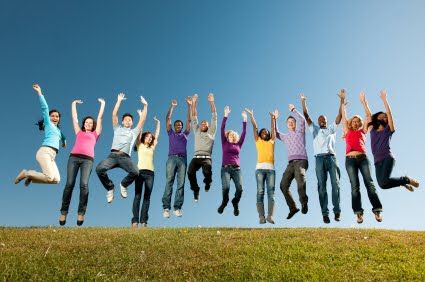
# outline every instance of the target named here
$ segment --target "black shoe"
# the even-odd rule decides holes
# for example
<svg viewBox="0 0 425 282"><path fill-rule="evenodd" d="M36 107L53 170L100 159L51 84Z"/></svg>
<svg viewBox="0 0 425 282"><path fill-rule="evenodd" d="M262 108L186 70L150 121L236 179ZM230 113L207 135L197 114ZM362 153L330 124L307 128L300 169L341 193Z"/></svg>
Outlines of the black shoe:
<svg viewBox="0 0 425 282"><path fill-rule="evenodd" d="M205 192L208 192L209 191L211 186L209 185L211 184L206 184L205 187Z"/></svg>
<svg viewBox="0 0 425 282"><path fill-rule="evenodd" d="M199 191L194 191L194 201L197 202L198 202L199 198Z"/></svg>
<svg viewBox="0 0 425 282"><path fill-rule="evenodd" d="M300 211L301 210L297 208L294 210L290 211L287 217L287 219L291 219L296 213Z"/></svg>
<svg viewBox="0 0 425 282"><path fill-rule="evenodd" d="M238 203L235 203L232 199L232 203L234 210L234 215L237 216L241 213L240 212L238 207Z"/></svg>
<svg viewBox="0 0 425 282"><path fill-rule="evenodd" d="M219 214L222 214L224 210L224 209L226 206L227 205L222 203L219 207L217 211Z"/></svg>
<svg viewBox="0 0 425 282"><path fill-rule="evenodd" d="M339 222L340 220L340 213L335 213L335 218L334 216L335 221Z"/></svg>
<svg viewBox="0 0 425 282"><path fill-rule="evenodd" d="M66 223L66 215L61 215L60 218L63 216L65 216L64 219L64 220L59 219L59 222L60 226L64 226Z"/></svg>
<svg viewBox="0 0 425 282"><path fill-rule="evenodd" d="M84 222L84 215L78 215L77 224L77 226L81 226Z"/></svg>
<svg viewBox="0 0 425 282"><path fill-rule="evenodd" d="M329 224L330 223L330 219L328 215L324 215L326 216L323 216L323 220L325 224Z"/></svg>
<svg viewBox="0 0 425 282"><path fill-rule="evenodd" d="M307 214L308 210L308 204L306 203L302 205L302 209L301 210L302 214Z"/></svg>

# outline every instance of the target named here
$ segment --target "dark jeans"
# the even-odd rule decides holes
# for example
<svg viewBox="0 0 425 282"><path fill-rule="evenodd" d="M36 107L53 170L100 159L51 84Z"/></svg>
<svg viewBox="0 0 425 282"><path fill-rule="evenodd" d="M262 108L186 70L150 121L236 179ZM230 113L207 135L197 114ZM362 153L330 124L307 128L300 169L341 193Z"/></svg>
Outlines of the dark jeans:
<svg viewBox="0 0 425 282"><path fill-rule="evenodd" d="M268 199L268 204L270 205L274 205L275 197L274 198L275 186L275 170L265 169L257 169L255 172L256 176L257 190L257 204L264 204L265 184L266 184L267 193Z"/></svg>
<svg viewBox="0 0 425 282"><path fill-rule="evenodd" d="M297 184L298 190L299 200L302 205L307 204L308 200L306 193L306 172L308 168L308 160L293 160L289 162L285 171L283 174L282 179L280 184L280 188L284 196L290 211L297 209L296 205L289 190L292 181L295 177Z"/></svg>
<svg viewBox="0 0 425 282"><path fill-rule="evenodd" d="M114 185L112 181L108 178L107 171L117 167L121 168L129 174L121 181L122 186L127 187L135 180L138 175L138 170L136 165L132 161L130 157L126 154L111 152L108 158L99 163L96 168L96 172L99 178L105 189L109 191L114 189Z"/></svg>
<svg viewBox="0 0 425 282"><path fill-rule="evenodd" d="M392 172L395 164L395 160L393 157L389 156L383 160L377 163L375 163L375 168L376 176L379 186L383 189L387 189L401 186L407 184L411 181L406 177L401 177L395 178L391 177Z"/></svg>
<svg viewBox="0 0 425 282"><path fill-rule="evenodd" d="M199 192L200 188L197 182L196 172L201 168L204 176L204 181L205 185L210 185L212 181L212 160L209 158L204 159L202 158L193 158L190 163L187 172L191 190L195 192Z"/></svg>
<svg viewBox="0 0 425 282"><path fill-rule="evenodd" d="M362 214L364 210L363 210L361 201L360 186L358 174L360 170L361 175L362 174L365 187L366 187L369 199L372 206L372 211L382 211L382 205L380 201L373 182L370 171L370 163L366 155L360 155L359 157L353 158L346 157L345 163L347 172L350 180L352 193L352 208L355 214Z"/></svg>
<svg viewBox="0 0 425 282"><path fill-rule="evenodd" d="M340 170L338 166L337 161L335 155L320 155L316 156L316 165L315 169L318 182L318 188L319 198L322 214L324 217L329 215L328 205L327 182L327 178L328 172L330 177L332 189L332 195L333 213L341 213L340 202Z"/></svg>
<svg viewBox="0 0 425 282"><path fill-rule="evenodd" d="M241 172L239 167L226 166L221 168L222 191L222 197L223 195L222 204L226 206L229 200L230 180L233 180L236 189L232 203L237 204L238 204L241 198L242 192L243 191L242 184L242 179Z"/></svg>
<svg viewBox="0 0 425 282"><path fill-rule="evenodd" d="M184 201L184 189L185 179L187 164L187 158L182 156L169 156L166 165L166 184L164 193L162 198L163 208L166 209L170 209L171 205L171 201L173 186L176 175L177 175L177 187L174 200L174 209L181 209Z"/></svg>
<svg viewBox="0 0 425 282"><path fill-rule="evenodd" d="M88 187L88 183L90 175L92 170L93 164L93 160L79 157L71 155L68 160L67 169L67 179L63 193L62 201L61 214L66 215L68 212L73 190L78 172L80 168L80 196L78 210L78 215L85 215L86 210L88 201L89 192Z"/></svg>
<svg viewBox="0 0 425 282"><path fill-rule="evenodd" d="M138 175L135 181L135 195L133 203L133 209L132 207L133 214L132 223L147 223L149 217L148 212L149 210L151 193L153 189L154 179L154 172L150 170L140 170ZM144 193L142 206L140 212L140 221L139 218L139 214L140 204L143 186L143 183L145 188Z"/></svg>

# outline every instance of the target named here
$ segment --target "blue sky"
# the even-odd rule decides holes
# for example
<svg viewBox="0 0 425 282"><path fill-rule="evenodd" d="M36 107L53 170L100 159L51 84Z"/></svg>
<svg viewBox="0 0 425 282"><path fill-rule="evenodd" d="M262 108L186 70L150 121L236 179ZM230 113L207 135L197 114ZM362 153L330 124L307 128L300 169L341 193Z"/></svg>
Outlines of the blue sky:
<svg viewBox="0 0 425 282"><path fill-rule="evenodd" d="M154 114L164 121L169 102L173 97L180 102L172 118L185 119L184 97L196 93L200 94L199 115L201 119L210 117L206 95L211 91L215 93L220 124L225 104L233 108L227 127L241 131L241 112L244 107L253 107L259 127L269 127L268 111L277 108L286 116L288 103L293 103L300 109L299 92L305 93L314 121L320 113L333 120L337 113L338 102L336 94L341 87L346 88L349 95L349 114L363 113L357 97L360 91L366 91L373 112L383 109L378 93L380 89L387 89L398 129L393 137L392 148L397 160L394 176L408 174L422 181L423 162L422 141L425 137L417 122L422 117L425 68L424 1L416 1L231 1L40 1L0 1L0 70L3 104L0 113L3 124L0 182L0 226L34 226L57 225L63 189L66 178L66 164L74 139L70 115L70 104L75 98L85 100L79 108L79 116L96 115L98 108L97 97L105 97L106 105L103 133L96 147L95 165L107 156L112 140L111 112L118 92L125 92L128 98L119 111L137 113L139 95L144 95L150 104L145 130L154 130ZM239 217L234 217L230 205L221 216L216 211L221 199L221 144L217 137L213 155L213 186L209 193L201 192L201 202L194 204L187 180L183 218L163 219L161 199L164 187L168 140L163 125L155 158L155 183L151 201L149 225L156 227L215 226L259 227L255 205L256 199L255 168L256 152L250 125L241 155L244 187ZM51 108L58 108L62 113L61 127L68 140L68 148L60 151L56 160L63 180L57 185L13 185L13 179L22 168L40 170L34 156L43 138L34 124L41 114L37 97L30 84L39 83ZM410 194L404 189L378 190L384 209L384 222L378 223L373 219L365 188L361 186L366 221L360 227L425 230L423 218L425 195L422 187ZM307 134L309 165L307 184L310 210L307 215L298 214L291 220L285 220L288 210L278 185L287 162L284 146L279 142L276 148L277 200L276 227L323 227L319 204L311 135ZM104 189L93 170L89 186L90 194L85 226L130 226L133 188L125 201L117 195L112 205L107 205ZM326 225L332 227L357 227L351 208L350 186L344 164L344 144L338 132L337 155L342 173L341 205L343 222ZM74 191L67 226L75 226L79 189L78 185ZM125 175L122 170L112 170L111 176L116 184ZM193 153L193 134L187 144L189 156ZM298 198L294 182L290 190ZM285 126L281 118L280 129L284 130Z"/></svg>

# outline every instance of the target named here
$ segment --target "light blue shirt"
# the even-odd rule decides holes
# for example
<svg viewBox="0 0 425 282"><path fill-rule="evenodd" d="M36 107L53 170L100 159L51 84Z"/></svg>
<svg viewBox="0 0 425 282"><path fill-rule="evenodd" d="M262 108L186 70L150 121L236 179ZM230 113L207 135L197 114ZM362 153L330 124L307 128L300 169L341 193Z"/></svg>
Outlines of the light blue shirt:
<svg viewBox="0 0 425 282"><path fill-rule="evenodd" d="M309 126L309 130L313 133L313 148L315 156L321 154L335 154L335 149L336 133L337 125L334 121L331 125L326 128L321 128L313 123Z"/></svg>
<svg viewBox="0 0 425 282"><path fill-rule="evenodd" d="M61 132L59 128L50 121L49 110L49 108L47 103L43 95L39 95L39 99L41 106L43 122L44 122L44 138L42 144L42 146L48 146L54 148L58 150L61 144L65 144L65 138Z"/></svg>
<svg viewBox="0 0 425 282"><path fill-rule="evenodd" d="M111 149L121 151L131 156L131 152L137 137L140 132L140 129L136 127L132 129L123 127L120 125L118 125L113 127L114 133L113 141Z"/></svg>

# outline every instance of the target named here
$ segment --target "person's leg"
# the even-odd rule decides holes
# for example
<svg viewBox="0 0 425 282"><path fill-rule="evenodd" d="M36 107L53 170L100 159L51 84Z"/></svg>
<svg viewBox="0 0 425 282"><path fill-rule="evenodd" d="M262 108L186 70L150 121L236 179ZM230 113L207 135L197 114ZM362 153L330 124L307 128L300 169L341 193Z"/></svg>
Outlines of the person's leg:
<svg viewBox="0 0 425 282"><path fill-rule="evenodd" d="M46 147L41 147L37 152L36 159L42 169L42 173L38 172L34 170L29 170L26 175L27 175L27 182L25 182L29 184L31 182L35 183L56 184L59 182L60 178L58 175L58 169L55 163L55 159L56 153L53 149Z"/></svg>
<svg viewBox="0 0 425 282"><path fill-rule="evenodd" d="M205 190L206 191L208 191L210 188L212 181L212 163L211 159L203 159L202 164L202 171L204 176Z"/></svg>
<svg viewBox="0 0 425 282"><path fill-rule="evenodd" d="M132 209L133 217L131 222L134 223L140 223L139 220L139 214L141 197L143 185L145 178L144 174L140 173L136 178L135 183L135 192Z"/></svg>
<svg viewBox="0 0 425 282"><path fill-rule="evenodd" d="M375 212L381 212L382 210L382 205L380 201L375 187L373 181L370 171L370 163L367 157L366 157L362 159L361 159L359 164L359 168L361 173L363 177L364 184L366 187L369 199L372 206L372 211Z"/></svg>
<svg viewBox="0 0 425 282"><path fill-rule="evenodd" d="M341 214L340 201L340 170L335 156L330 156L328 159L328 164L327 166L330 177L332 189L332 197L333 211L336 217Z"/></svg>
<svg viewBox="0 0 425 282"><path fill-rule="evenodd" d="M125 155L120 155L118 159L118 167L122 168L124 170L128 173L122 180L121 183L122 187L126 188L132 184L133 182L137 177L139 172L137 167L132 161L130 157Z"/></svg>
<svg viewBox="0 0 425 282"><path fill-rule="evenodd" d="M80 197L79 201L78 214L84 216L86 212L88 202L89 192L88 186L89 180L92 170L93 164L93 160L87 159L81 159L81 163L80 184Z"/></svg>
<svg viewBox="0 0 425 282"><path fill-rule="evenodd" d="M177 187L174 199L174 209L179 211L182 207L184 200L184 192L185 178L187 165L187 161L185 157L178 157L177 162Z"/></svg>
<svg viewBox="0 0 425 282"><path fill-rule="evenodd" d="M325 162L325 157L323 156L318 156L317 155L315 165L316 163L315 169L316 175L318 182L318 188L319 200L321 208L322 216L327 216L329 215L328 204L328 199L326 183L327 181L327 176Z"/></svg>
<svg viewBox="0 0 425 282"><path fill-rule="evenodd" d="M361 201L360 186L359 182L358 173L359 168L357 164L356 158L346 158L346 163L345 163L351 186L352 204L352 208L354 213L357 214L363 214L363 210Z"/></svg>
<svg viewBox="0 0 425 282"><path fill-rule="evenodd" d="M304 214L307 213L308 209L307 210L308 197L306 193L306 172L308 168L308 160L298 160L293 162L294 166L294 174L297 184L299 199L300 202L302 206L302 211Z"/></svg>
<svg viewBox="0 0 425 282"><path fill-rule="evenodd" d="M281 190L285 198L287 204L289 208L289 212L288 219L292 217L298 210L294 201L291 194L290 190L289 190L291 183L295 176L294 173L294 165L292 161L290 164L289 162L284 173L281 180L280 187Z"/></svg>
<svg viewBox="0 0 425 282"><path fill-rule="evenodd" d="M266 170L266 182L268 201L268 214L266 220L270 223L274 224L274 218L273 220L275 205L275 170Z"/></svg>
<svg viewBox="0 0 425 282"><path fill-rule="evenodd" d="M173 185L175 178L175 177L177 170L177 162L175 157L173 156L169 156L166 163L166 184L164 192L162 199L163 207L163 209L167 209L170 210L171 206L171 201Z"/></svg>
<svg viewBox="0 0 425 282"><path fill-rule="evenodd" d="M109 191L114 189L114 184L110 179L107 173L107 171L116 167L118 163L117 158L117 154L111 153L107 158L99 163L96 168L96 172L98 176L100 181L106 190Z"/></svg>
<svg viewBox="0 0 425 282"><path fill-rule="evenodd" d="M264 184L266 179L266 175L265 171L261 169L257 169L255 172L257 187L257 201L256 205L260 220L260 223L266 223L265 219L264 200Z"/></svg>
<svg viewBox="0 0 425 282"><path fill-rule="evenodd" d="M393 157L389 156L383 160L375 165L376 176L378 183L379 186L383 189L388 189L396 187L399 187L403 185L409 184L410 182L408 177L400 177L396 178L391 176L395 164L395 160Z"/></svg>
<svg viewBox="0 0 425 282"><path fill-rule="evenodd" d="M145 171L145 182L145 188L141 213L140 223L148 223L149 216L148 212L149 212L150 203L150 199L153 188L154 182L154 172L152 171Z"/></svg>
<svg viewBox="0 0 425 282"><path fill-rule="evenodd" d="M222 191L222 202L218 209L218 213L222 214L224 209L227 205L229 200L230 180L231 176L230 172L230 168L221 167L221 171Z"/></svg>
<svg viewBox="0 0 425 282"><path fill-rule="evenodd" d="M195 158L193 158L190 163L187 171L188 177L190 184L190 188L194 193L195 196L200 194L199 193L200 188L197 182L197 178L196 173L201 167L201 165L199 159Z"/></svg>
<svg viewBox="0 0 425 282"><path fill-rule="evenodd" d="M77 175L80 164L77 157L71 156L70 156L68 160L67 167L67 178L63 193L62 201L62 205L60 211L62 215L67 215L69 210L69 207L72 195L73 189L74 188Z"/></svg>
<svg viewBox="0 0 425 282"><path fill-rule="evenodd" d="M242 181L242 177L240 169L231 168L230 173L230 177L233 181L235 185L236 190L235 193L233 200L232 198L232 203L234 203L238 204L240 201L242 194L243 190Z"/></svg>

